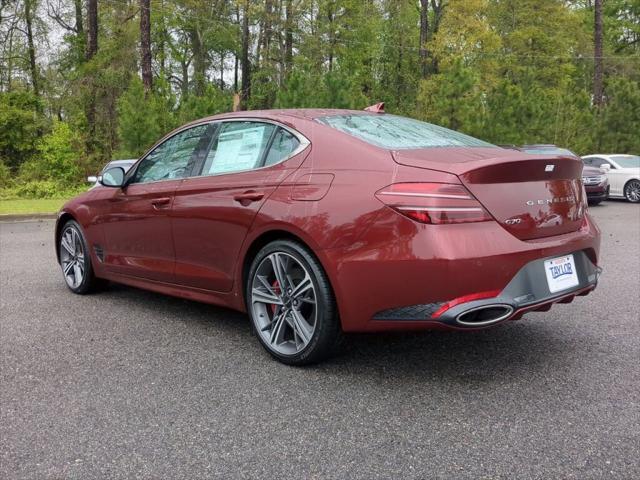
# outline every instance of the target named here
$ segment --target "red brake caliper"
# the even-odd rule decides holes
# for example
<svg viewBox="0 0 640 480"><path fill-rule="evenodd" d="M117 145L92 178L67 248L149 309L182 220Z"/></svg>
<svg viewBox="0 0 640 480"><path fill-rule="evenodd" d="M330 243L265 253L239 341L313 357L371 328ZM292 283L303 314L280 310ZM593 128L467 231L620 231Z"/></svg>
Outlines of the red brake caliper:
<svg viewBox="0 0 640 480"><path fill-rule="evenodd" d="M272 285L275 294L276 293L278 295L281 293L280 288L280 286L277 280L275 280ZM277 306L278 305L272 304L271 303L270 307L272 311L272 314L276 314L275 313Z"/></svg>

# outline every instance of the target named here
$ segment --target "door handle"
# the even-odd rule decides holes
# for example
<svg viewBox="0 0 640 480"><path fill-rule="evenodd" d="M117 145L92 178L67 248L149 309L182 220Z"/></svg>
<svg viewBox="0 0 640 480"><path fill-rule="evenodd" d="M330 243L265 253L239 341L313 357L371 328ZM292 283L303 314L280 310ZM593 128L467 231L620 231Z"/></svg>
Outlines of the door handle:
<svg viewBox="0 0 640 480"><path fill-rule="evenodd" d="M163 198L159 198L151 200L151 204L152 204L154 208L158 209L163 208L169 205L171 201L171 197L161 197Z"/></svg>
<svg viewBox="0 0 640 480"><path fill-rule="evenodd" d="M236 194L233 198L244 206L248 206L250 203L254 202L259 201L264 198L264 193L260 192L252 191L248 191L241 194Z"/></svg>

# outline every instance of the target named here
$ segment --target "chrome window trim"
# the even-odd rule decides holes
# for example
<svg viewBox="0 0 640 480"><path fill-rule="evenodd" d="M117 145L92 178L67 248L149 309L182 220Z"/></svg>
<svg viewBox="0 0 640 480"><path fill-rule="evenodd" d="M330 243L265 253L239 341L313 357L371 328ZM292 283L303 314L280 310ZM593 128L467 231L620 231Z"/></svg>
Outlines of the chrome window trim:
<svg viewBox="0 0 640 480"><path fill-rule="evenodd" d="M312 143L304 135L290 127L278 121L270 119L265 119L258 117L232 117L234 118L210 120L188 125L176 131L161 142L156 143L147 153L132 165L127 172L127 175L134 175L140 163L159 146L170 139L188 129L200 126L225 122L245 122L250 121L258 123L267 123L275 125L282 128L290 133L297 138L300 143L298 147L286 157L276 163L256 168L227 172L204 175L201 174L178 178L158 180L150 182L138 183L127 183L126 187L133 185L146 185L155 184L163 182L201 178L207 178L261 170L274 167L303 152Z"/></svg>

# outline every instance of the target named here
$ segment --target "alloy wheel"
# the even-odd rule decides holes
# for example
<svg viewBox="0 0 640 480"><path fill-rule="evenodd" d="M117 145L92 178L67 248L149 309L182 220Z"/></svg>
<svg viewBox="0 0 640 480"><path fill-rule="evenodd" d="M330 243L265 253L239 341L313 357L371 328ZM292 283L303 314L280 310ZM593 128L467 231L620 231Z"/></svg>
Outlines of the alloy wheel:
<svg viewBox="0 0 640 480"><path fill-rule="evenodd" d="M251 287L251 306L256 329L266 345L277 353L284 355L293 355L303 350L311 342L318 320L317 299L316 290L311 275L305 266L292 255L281 251L271 253L262 260L255 272Z"/></svg>
<svg viewBox="0 0 640 480"><path fill-rule="evenodd" d="M78 231L73 226L68 226L63 232L60 238L60 257L64 278L70 288L77 289L82 283L85 276L85 254L83 244Z"/></svg>
<svg viewBox="0 0 640 480"><path fill-rule="evenodd" d="M632 180L626 185L625 190L625 197L631 202L635 203L640 202L640 181L636 180Z"/></svg>

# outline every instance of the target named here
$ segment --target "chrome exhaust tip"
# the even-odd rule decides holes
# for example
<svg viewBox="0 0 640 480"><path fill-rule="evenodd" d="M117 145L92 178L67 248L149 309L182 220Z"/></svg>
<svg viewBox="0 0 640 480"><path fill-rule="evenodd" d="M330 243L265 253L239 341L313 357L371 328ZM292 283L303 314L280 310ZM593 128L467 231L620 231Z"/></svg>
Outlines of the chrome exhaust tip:
<svg viewBox="0 0 640 480"><path fill-rule="evenodd" d="M490 325L501 321L507 318L513 314L514 310L512 306L505 304L490 304L470 309L463 312L456 317L456 322L467 327L478 327Z"/></svg>

